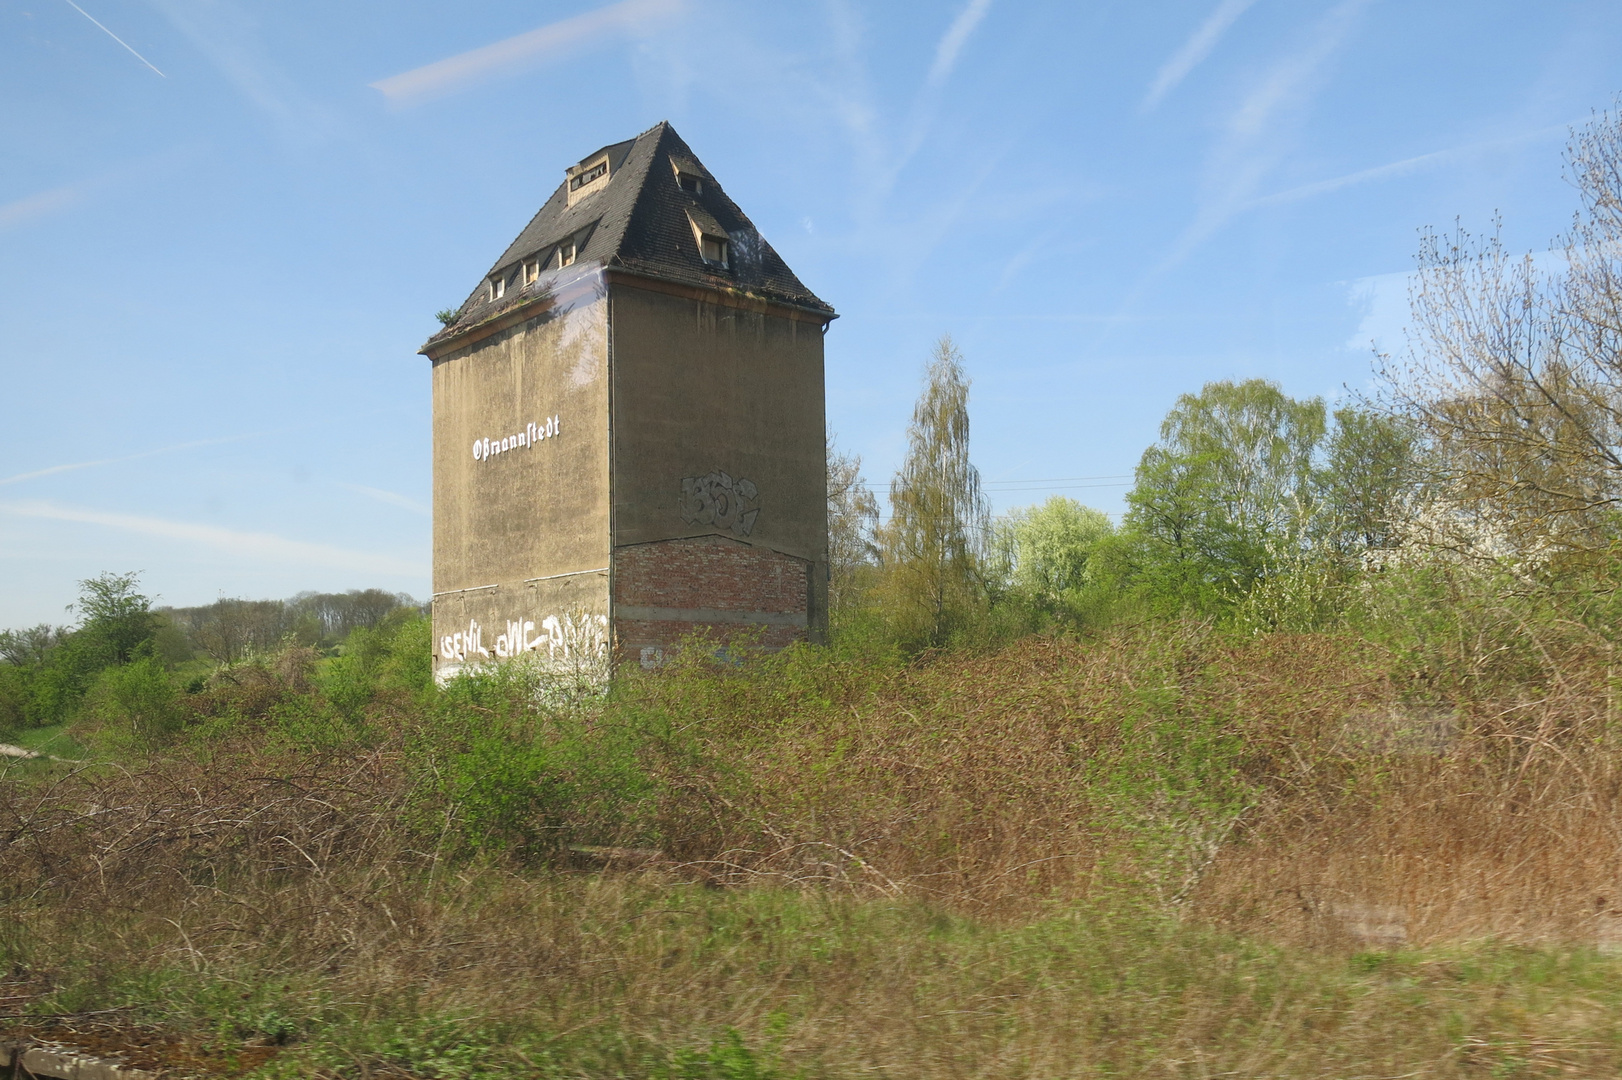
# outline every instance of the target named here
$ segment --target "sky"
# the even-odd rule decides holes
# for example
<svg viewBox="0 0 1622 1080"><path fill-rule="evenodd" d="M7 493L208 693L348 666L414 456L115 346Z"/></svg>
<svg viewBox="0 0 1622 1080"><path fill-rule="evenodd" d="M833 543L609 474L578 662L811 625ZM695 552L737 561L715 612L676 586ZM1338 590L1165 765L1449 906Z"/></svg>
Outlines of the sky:
<svg viewBox="0 0 1622 1080"><path fill-rule="evenodd" d="M902 460L907 422L933 342L951 334L972 380L972 453L998 512L1063 493L1118 516L1134 465L1177 397L1215 379L1271 378L1291 394L1340 401L1370 387L1373 350L1402 347L1408 274L1424 227L1501 228L1512 250L1546 250L1577 208L1560 160L1567 135L1622 92L1622 4L1576 0L1132 0L746 3L736 0L620 0L614 3L410 0L0 0L0 627L67 622L79 580L104 571L140 571L144 590L168 605L376 586L427 597L430 587L429 365L416 351L583 155L668 120L804 282L841 313L826 336L829 427L881 492Z"/></svg>

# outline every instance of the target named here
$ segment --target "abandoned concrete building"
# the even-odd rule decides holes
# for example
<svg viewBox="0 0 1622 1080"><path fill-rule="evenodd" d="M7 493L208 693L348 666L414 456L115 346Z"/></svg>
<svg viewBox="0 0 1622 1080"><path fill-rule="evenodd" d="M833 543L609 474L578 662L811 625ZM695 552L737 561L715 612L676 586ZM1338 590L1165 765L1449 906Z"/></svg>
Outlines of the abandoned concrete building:
<svg viewBox="0 0 1622 1080"><path fill-rule="evenodd" d="M766 649L821 635L826 627L827 543L823 337L836 313L802 284L670 126L666 123L580 159L441 331L419 350L433 363L433 615L436 674L442 679L469 664L529 655L542 664L606 667L612 660L656 667L683 637L701 628L727 641L743 633Z"/></svg>

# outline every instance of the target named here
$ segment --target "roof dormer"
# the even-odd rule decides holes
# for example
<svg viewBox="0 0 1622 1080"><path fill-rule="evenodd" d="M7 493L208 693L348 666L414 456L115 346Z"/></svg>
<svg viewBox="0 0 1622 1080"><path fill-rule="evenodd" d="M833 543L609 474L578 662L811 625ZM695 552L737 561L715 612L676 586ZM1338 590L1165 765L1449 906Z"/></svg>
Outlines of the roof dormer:
<svg viewBox="0 0 1622 1080"><path fill-rule="evenodd" d="M581 200L597 192L608 184L610 177L610 165L608 153L602 153L587 161L566 169L566 185L567 205L572 207Z"/></svg>
<svg viewBox="0 0 1622 1080"><path fill-rule="evenodd" d="M726 269L731 267L730 235L708 212L697 206L687 208L687 215L702 262L713 268Z"/></svg>
<svg viewBox="0 0 1622 1080"><path fill-rule="evenodd" d="M707 174L701 165L690 158L674 154L668 157L678 185L682 190L694 195L703 196Z"/></svg>

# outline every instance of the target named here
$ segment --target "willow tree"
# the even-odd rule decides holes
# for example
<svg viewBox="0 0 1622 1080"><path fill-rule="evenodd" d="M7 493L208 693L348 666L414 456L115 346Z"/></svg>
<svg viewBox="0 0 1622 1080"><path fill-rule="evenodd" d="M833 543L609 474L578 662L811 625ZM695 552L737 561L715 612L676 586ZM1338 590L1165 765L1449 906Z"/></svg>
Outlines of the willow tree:
<svg viewBox="0 0 1622 1080"><path fill-rule="evenodd" d="M969 385L961 354L947 334L936 343L908 432L908 453L890 488L891 518L879 532L884 566L881 593L884 606L901 639L915 645L940 646L976 615L985 603L982 563L990 516L977 470L970 461Z"/></svg>

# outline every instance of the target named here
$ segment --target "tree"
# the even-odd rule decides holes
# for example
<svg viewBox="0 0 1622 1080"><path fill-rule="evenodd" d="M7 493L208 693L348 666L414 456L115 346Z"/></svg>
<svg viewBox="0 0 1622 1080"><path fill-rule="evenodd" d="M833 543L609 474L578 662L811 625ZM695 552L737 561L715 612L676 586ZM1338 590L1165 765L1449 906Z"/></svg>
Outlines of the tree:
<svg viewBox="0 0 1622 1080"><path fill-rule="evenodd" d="M1397 546L1404 517L1404 503L1418 477L1413 426L1407 419L1348 407L1336 411L1323 467L1315 471L1313 479L1316 513L1310 528L1316 540L1340 556L1354 556L1370 550L1387 549Z"/></svg>
<svg viewBox="0 0 1622 1080"><path fill-rule="evenodd" d="M192 640L217 662L230 664L253 652L275 648L291 630L292 616L284 602L269 600L253 601L231 598L221 598L212 604L192 611L189 619Z"/></svg>
<svg viewBox="0 0 1622 1080"><path fill-rule="evenodd" d="M373 628L384 618L399 607L416 607L416 601L408 595L373 588L342 593L300 593L287 602L295 624L305 615L313 615L319 622L323 640L335 642L343 639L356 627Z"/></svg>
<svg viewBox="0 0 1622 1080"><path fill-rule="evenodd" d="M1270 563L1302 542L1311 511L1314 456L1325 434L1325 405L1319 397L1297 402L1271 382L1253 379L1238 383L1226 381L1208 383L1199 395L1182 395L1162 423L1160 441L1146 450L1138 466L1124 524L1136 548L1137 574L1155 589L1195 603L1244 594L1266 573Z"/></svg>
<svg viewBox="0 0 1622 1080"><path fill-rule="evenodd" d="M969 457L968 384L961 354L947 334L936 343L908 432L908 451L890 489L891 519L879 532L884 567L882 595L887 611L902 639L924 646L942 646L984 602L981 560L987 536L989 513L978 474Z"/></svg>
<svg viewBox="0 0 1622 1080"><path fill-rule="evenodd" d="M1091 582L1091 559L1100 544L1114 532L1107 515L1063 496L1052 496L1045 504L1013 510L995 523L994 544L1011 586L1048 608L1056 606L1070 593Z"/></svg>
<svg viewBox="0 0 1622 1080"><path fill-rule="evenodd" d="M875 539L879 510L878 501L862 476L860 456L839 452L830 437L826 448L829 550L830 608L837 611L850 607L862 590L862 578L877 566L879 552Z"/></svg>
<svg viewBox="0 0 1622 1080"><path fill-rule="evenodd" d="M74 636L82 644L100 652L108 664L127 664L152 639L156 626L149 597L137 592L139 572L119 574L109 572L79 582L81 590L79 599L72 609L82 616L82 623Z"/></svg>
<svg viewBox="0 0 1622 1080"><path fill-rule="evenodd" d="M1622 115L1608 111L1571 135L1566 154L1568 174L1579 194L1579 212L1554 257L1512 256L1503 245L1500 226L1487 238L1475 238L1459 227L1452 236L1423 235L1410 300L1413 324L1405 354L1378 358L1389 406L1414 420L1426 445L1426 519L1438 524L1431 541L1463 549L1477 546L1467 538L1492 535L1516 558L1590 560L1609 557L1617 540L1617 509L1622 497Z"/></svg>
<svg viewBox="0 0 1622 1080"><path fill-rule="evenodd" d="M0 660L9 665L32 668L42 665L48 655L62 640L66 632L63 628L42 623L28 629L0 631Z"/></svg>

